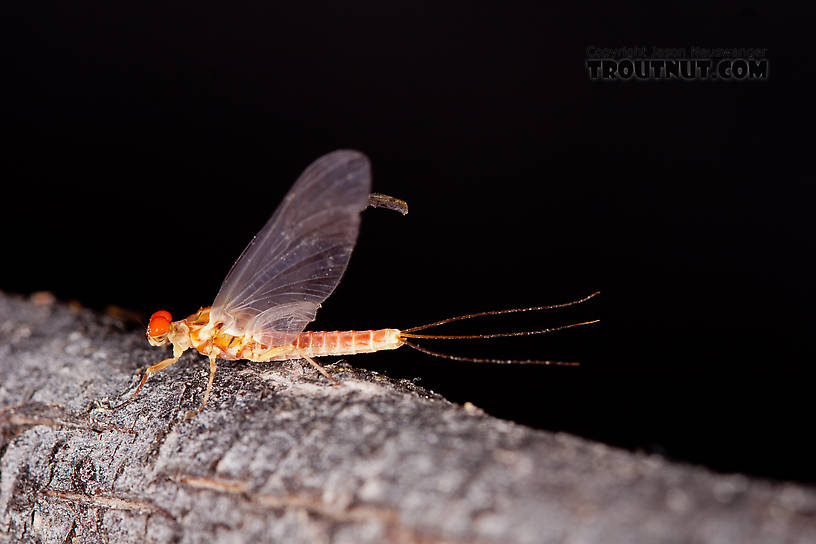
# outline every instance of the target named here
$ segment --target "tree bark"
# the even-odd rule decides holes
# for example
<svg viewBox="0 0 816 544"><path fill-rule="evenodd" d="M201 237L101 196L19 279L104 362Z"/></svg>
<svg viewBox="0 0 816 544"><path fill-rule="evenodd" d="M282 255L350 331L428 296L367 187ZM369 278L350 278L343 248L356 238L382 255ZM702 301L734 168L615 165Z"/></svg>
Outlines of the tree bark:
<svg viewBox="0 0 816 544"><path fill-rule="evenodd" d="M209 368L204 357L188 351L179 363L151 378L135 401L116 411L100 410L101 401L131 391L141 369L167 355L148 346L142 333L125 331L115 319L40 298L34 301L0 294L0 542L334 542L338 543L425 542L547 543L576 542L632 543L673 542L816 542L816 492L805 487L712 472L606 446L569 435L537 431L487 416L474 406L457 406L406 381L397 382L352 366L328 366L341 385L333 386L313 370L296 362L269 364L220 361L212 397L202 413L184 422L185 413L199 404Z"/></svg>

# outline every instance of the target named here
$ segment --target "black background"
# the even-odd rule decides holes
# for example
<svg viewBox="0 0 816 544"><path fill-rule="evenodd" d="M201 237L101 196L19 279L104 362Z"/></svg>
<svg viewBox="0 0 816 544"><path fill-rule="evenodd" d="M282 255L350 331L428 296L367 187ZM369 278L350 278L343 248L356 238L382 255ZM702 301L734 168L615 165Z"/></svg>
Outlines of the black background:
<svg viewBox="0 0 816 544"><path fill-rule="evenodd" d="M799 45L809 27L747 8L715 9L706 14L614 13L541 5L423 4L413 1L347 5L211 6L199 3L153 9L96 2L13 14L3 68L3 245L0 289L21 294L43 289L99 310L113 304L147 314L161 308L181 317L211 302L230 265L308 163L334 148L359 148L373 161L374 189L409 201L407 217L381 210L366 210L358 246L342 284L321 311L313 329L404 327L466 312L561 302L601 290L601 297L584 306L549 314L468 323L450 332L514 330L600 317L602 324L533 339L426 345L454 354L580 360L580 368L496 367L434 359L410 350L354 358L349 362L417 382L458 402L470 401L496 416L728 471L816 483L812 435L812 222L813 190L811 100L814 91L811 52ZM772 77L767 82L590 82L584 67L586 46L767 47Z"/></svg>

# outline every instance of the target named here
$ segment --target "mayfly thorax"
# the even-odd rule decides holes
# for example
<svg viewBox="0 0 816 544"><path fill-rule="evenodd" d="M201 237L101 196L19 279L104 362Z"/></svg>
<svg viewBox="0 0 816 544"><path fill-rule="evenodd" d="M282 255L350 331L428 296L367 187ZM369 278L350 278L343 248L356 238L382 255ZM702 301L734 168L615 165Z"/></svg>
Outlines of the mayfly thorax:
<svg viewBox="0 0 816 544"><path fill-rule="evenodd" d="M181 320L173 321L169 311L158 311L151 317L147 330L148 341L152 346L172 345L173 356L149 367L128 402L136 396L150 375L175 364L187 349L193 348L209 358L210 372L206 391L200 406L188 418L202 410L211 392L217 359L245 359L258 362L304 359L330 380L337 383L313 358L334 355L347 355L393 349L406 345L432 355L473 362L521 364L576 364L553 361L524 361L459 357L438 353L414 344L413 339L487 338L543 333L597 322L590 321L541 330L485 335L453 336L421 334L416 332L449 322L473 317L565 307L584 302L598 293L564 304L469 314L408 329L384 329L360 331L304 332L305 327L313 320L320 305L336 288L347 266L358 235L361 212L368 206L391 208L405 214L408 208L403 201L385 195L371 194L370 161L357 151L341 150L326 154L310 165L297 180L275 212L233 265L212 304Z"/></svg>

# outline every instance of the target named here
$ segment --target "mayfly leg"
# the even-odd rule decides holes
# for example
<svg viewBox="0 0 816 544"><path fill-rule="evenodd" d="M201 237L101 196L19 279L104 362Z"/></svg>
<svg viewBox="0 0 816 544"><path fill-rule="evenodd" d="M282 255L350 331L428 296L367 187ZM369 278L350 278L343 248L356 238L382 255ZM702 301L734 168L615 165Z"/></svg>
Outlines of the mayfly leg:
<svg viewBox="0 0 816 544"><path fill-rule="evenodd" d="M97 407L97 409L108 411L117 410L131 403L142 389L150 375L159 372L176 363L182 355L183 351L174 346L174 356L170 358L160 361L160 362L150 366L146 369L136 389L127 400L115 406L107 408Z"/></svg>
<svg viewBox="0 0 816 544"><path fill-rule="evenodd" d="M199 407L195 410L187 412L183 421L185 421L193 417L202 411L211 393L215 373L217 369L216 356L211 354L209 357L210 373L204 397Z"/></svg>
<svg viewBox="0 0 816 544"><path fill-rule="evenodd" d="M320 373L331 381L335 385L341 385L323 366L318 363L312 358L308 356L301 353L299 356L308 362Z"/></svg>

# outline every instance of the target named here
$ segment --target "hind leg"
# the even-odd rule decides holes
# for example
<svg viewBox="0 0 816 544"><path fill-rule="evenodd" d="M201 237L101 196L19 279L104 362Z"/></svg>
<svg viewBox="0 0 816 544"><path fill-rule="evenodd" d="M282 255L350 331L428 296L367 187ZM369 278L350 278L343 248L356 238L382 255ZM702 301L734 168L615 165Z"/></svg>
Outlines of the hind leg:
<svg viewBox="0 0 816 544"><path fill-rule="evenodd" d="M326 371L324 367L311 358L302 354L298 355L307 361L319 372L333 383L333 385L339 385L339 382Z"/></svg>

